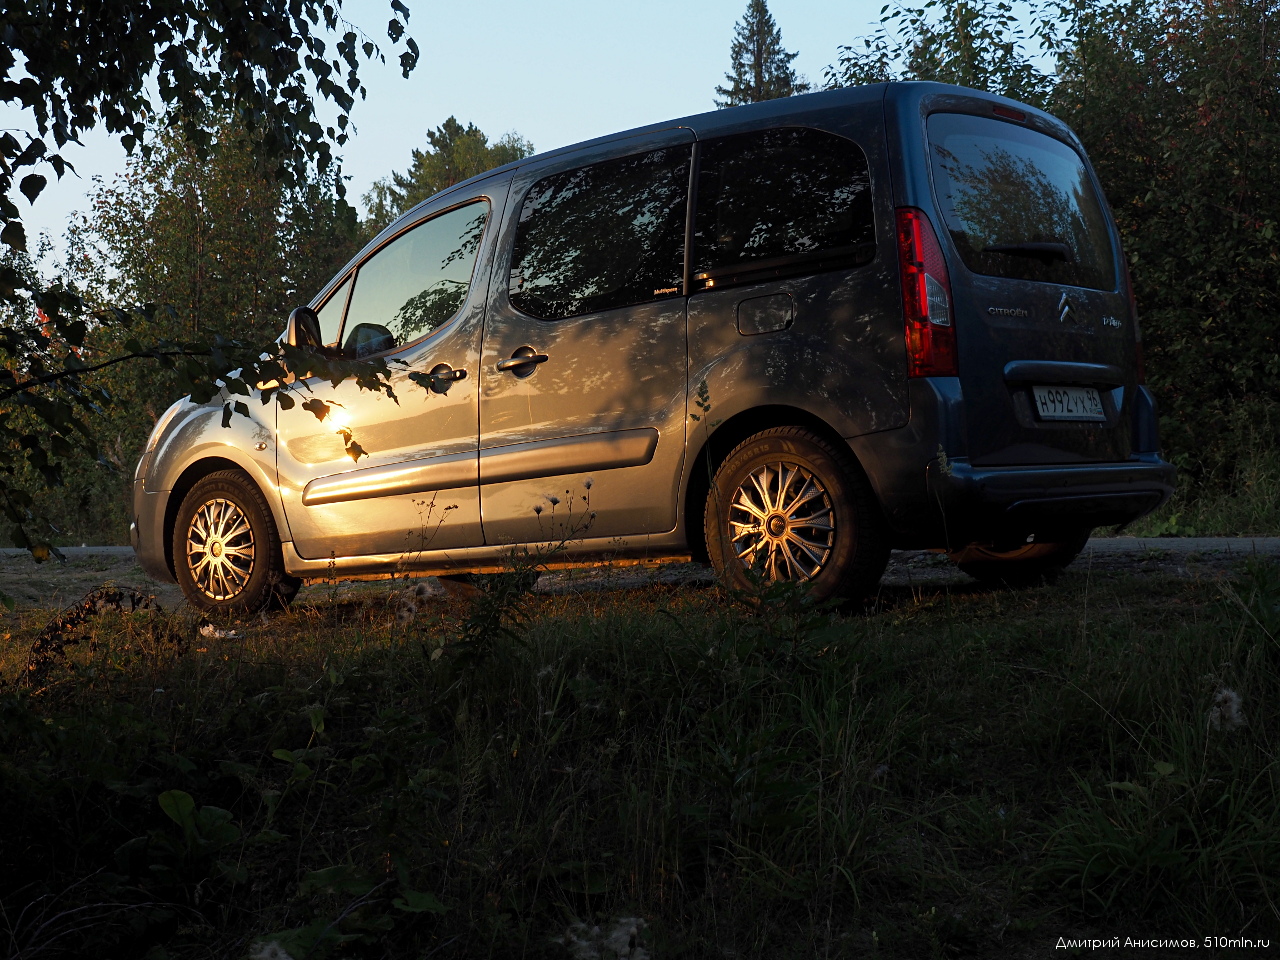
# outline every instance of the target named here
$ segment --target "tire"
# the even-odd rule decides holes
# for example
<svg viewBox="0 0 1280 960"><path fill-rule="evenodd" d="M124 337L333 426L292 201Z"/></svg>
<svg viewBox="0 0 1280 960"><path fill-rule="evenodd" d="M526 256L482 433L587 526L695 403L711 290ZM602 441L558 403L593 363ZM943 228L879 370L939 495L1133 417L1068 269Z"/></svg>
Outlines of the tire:
<svg viewBox="0 0 1280 960"><path fill-rule="evenodd" d="M758 433L737 446L714 474L704 511L704 532L712 566L725 583L742 590L753 590L762 576L765 582L784 580L807 583L811 596L821 601L835 596L858 601L873 593L885 569L889 553L886 526L874 492L853 456L811 431L797 427L778 427Z"/></svg>
<svg viewBox="0 0 1280 960"><path fill-rule="evenodd" d="M272 513L258 487L240 471L224 470L205 476L188 492L178 510L172 535L173 556L176 579L190 605L208 613L252 614L269 606L285 607L296 594L301 581L285 575L279 537Z"/></svg>
<svg viewBox="0 0 1280 960"><path fill-rule="evenodd" d="M977 580L986 583L1011 587L1028 587L1051 581L1081 553L1093 529L1088 528L1053 542L1030 543L1012 550L1000 551L983 544L972 544L950 555L960 570Z"/></svg>

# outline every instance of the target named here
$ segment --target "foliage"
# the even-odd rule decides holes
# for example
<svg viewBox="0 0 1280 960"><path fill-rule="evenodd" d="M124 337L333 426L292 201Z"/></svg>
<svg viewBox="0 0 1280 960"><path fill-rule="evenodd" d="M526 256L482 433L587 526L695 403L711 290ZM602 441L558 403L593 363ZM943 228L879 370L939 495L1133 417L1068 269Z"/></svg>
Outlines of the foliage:
<svg viewBox="0 0 1280 960"><path fill-rule="evenodd" d="M451 115L441 126L427 132L428 150L413 149L410 168L404 173L394 172L387 178L377 181L363 199L375 232L423 200L448 187L499 166L530 156L533 152L533 144L513 131L490 144L486 135L471 122L465 128Z"/></svg>
<svg viewBox="0 0 1280 960"><path fill-rule="evenodd" d="M354 210L336 195L335 185L310 174L292 184L262 178L254 171L256 148L225 118L212 133L212 145L203 156L176 130L152 130L152 151L129 158L124 173L111 182L95 182L88 213L77 216L69 229L66 274L76 277L87 306L102 312L119 303L166 304L149 318L135 316L129 326L94 324L81 351L81 357L109 357L123 352L125 340L195 342L216 337L266 343L278 335L291 308L305 303L359 247L360 234ZM29 466L15 473L15 483L33 496L34 513L51 519L57 528L43 531L54 543L127 542L128 483L146 435L160 413L184 392L175 374L145 360L106 369L94 379L115 401L93 414L93 431L102 461L71 457L64 462L61 485L45 489ZM36 425L30 413L13 421Z"/></svg>
<svg viewBox="0 0 1280 960"><path fill-rule="evenodd" d="M716 86L717 109L787 97L808 92L810 87L807 81L797 75L791 64L798 54L783 49L781 32L768 10L766 0L749 0L745 15L735 25L730 51L731 61L730 70L725 76L728 86Z"/></svg>
<svg viewBox="0 0 1280 960"><path fill-rule="evenodd" d="M69 167L57 150L100 123L131 152L149 156L148 122L179 128L198 156L208 156L213 144L213 117L233 117L255 147L256 172L299 186L312 168L322 177L333 176L333 146L345 143L354 97L365 95L357 71L361 57L383 59L376 45L340 17L341 4L310 0L269 0L251 6L190 0L140 0L121 6L23 2L6 4L0 15L5 42L0 51L0 101L18 104L31 115L31 130L0 135L0 240L10 249L0 268L0 511L13 525L14 542L33 546L45 538L30 534L32 498L13 478L20 458L48 485L61 483L64 463L75 451L99 452L92 421L114 396L90 374L148 357L174 368L181 387L204 399L224 394L230 414L259 380L222 376L241 365L247 375L273 370L284 377L294 361L312 367L317 360L267 348L269 360L259 361L264 345L210 336L187 342L167 336L154 341L137 335L158 316L154 303L117 303L95 309L69 280L45 281L15 258L27 247L14 187L33 203L48 181L42 170L61 177ZM406 76L417 61L417 45L404 34L408 11L401 0L392 0L388 37L406 48L399 61ZM90 336L111 331L119 352L86 357ZM317 92L337 107L335 126L319 123L312 98ZM325 38L340 33L331 50ZM377 370L365 382L380 384Z"/></svg>
<svg viewBox="0 0 1280 960"><path fill-rule="evenodd" d="M274 620L235 624L236 637L205 636L182 617L101 615L84 623L84 639L51 666L43 692L0 690L0 812L7 826L0 864L0 937L29 946L39 910L65 955L242 955L253 941L277 943L295 956L565 956L610 927L635 928L655 956L1024 956L1093 926L1274 938L1280 930L1280 810L1274 804L1280 575L1273 560L1253 562L1225 581L1093 568L1067 571L1058 586L1010 595L938 580L926 554L862 616L837 616L788 589L762 591L748 608L703 585L605 591L563 583L558 594L531 595L503 580L468 605L409 593L413 608L375 588L302 603ZM16 680L47 615L6 617L0 674Z"/></svg>
<svg viewBox="0 0 1280 960"><path fill-rule="evenodd" d="M930 80L986 90L1043 107L1053 79L1036 68L1026 47L1028 38L1021 21L1009 5L998 0L933 0L919 8L902 6L886 7L879 28L870 36L839 48L837 63L825 71L826 87L831 88L901 79ZM1051 28L1052 20L1039 19L1037 7L1032 7L1035 36Z"/></svg>

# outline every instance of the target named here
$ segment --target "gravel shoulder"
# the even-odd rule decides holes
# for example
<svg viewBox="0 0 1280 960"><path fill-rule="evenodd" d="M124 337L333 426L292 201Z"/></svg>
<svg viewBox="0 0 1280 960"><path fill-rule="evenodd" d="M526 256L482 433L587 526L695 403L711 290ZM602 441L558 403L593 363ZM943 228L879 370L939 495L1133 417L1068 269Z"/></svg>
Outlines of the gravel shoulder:
<svg viewBox="0 0 1280 960"><path fill-rule="evenodd" d="M156 582L143 573L129 547L81 547L62 549L67 560L36 564L24 550L0 549L0 591L16 600L17 610L57 610L74 603L90 591L106 584L129 587L154 597L167 610L185 605L177 585ZM1280 538L1155 538L1109 537L1091 539L1071 570L1078 573L1116 574L1121 573L1186 577L1210 576L1225 572L1252 556L1280 558ZM657 568L631 568L575 570L543 574L536 589L550 593L592 590L633 589L653 584L710 582L709 570L698 565L688 564ZM972 584L944 555L927 551L894 551L883 583L889 586ZM352 591L390 591L398 586L392 580L370 583L315 584L303 588L300 600L342 596ZM431 589L450 593L433 580L428 581Z"/></svg>

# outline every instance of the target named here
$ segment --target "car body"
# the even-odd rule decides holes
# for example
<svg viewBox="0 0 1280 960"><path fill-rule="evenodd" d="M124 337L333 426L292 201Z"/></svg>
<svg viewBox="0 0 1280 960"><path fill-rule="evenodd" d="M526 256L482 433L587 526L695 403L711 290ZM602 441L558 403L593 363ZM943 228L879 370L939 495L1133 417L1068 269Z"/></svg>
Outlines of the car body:
<svg viewBox="0 0 1280 960"><path fill-rule="evenodd" d="M739 578L811 580L820 594L865 593L877 581L890 547L947 549L974 573L1044 569L1069 562L1092 527L1130 522L1171 495L1174 469L1159 457L1154 403L1141 378L1140 335L1117 231L1080 142L1062 122L1034 108L976 90L908 81L845 89L728 109L617 134L517 161L450 188L419 204L376 237L312 301L323 340L354 355L393 358L395 397L313 380L301 385L331 406L325 421L300 408L258 403L223 427L222 403L179 402L159 420L138 467L133 494L133 545L150 575L172 581L209 532L184 539L192 491L213 473L254 488L270 521L255 550L273 550L276 581L497 570L513 548L548 550L543 562L562 564L706 558ZM186 591L206 607L253 602ZM430 390L410 381L410 373L437 375Z"/></svg>

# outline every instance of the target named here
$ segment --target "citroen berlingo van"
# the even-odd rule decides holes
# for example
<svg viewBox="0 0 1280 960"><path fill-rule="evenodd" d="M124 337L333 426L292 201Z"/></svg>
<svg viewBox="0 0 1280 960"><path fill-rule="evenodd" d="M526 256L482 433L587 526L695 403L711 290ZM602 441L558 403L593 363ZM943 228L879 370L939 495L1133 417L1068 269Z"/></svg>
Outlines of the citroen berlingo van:
<svg viewBox="0 0 1280 960"><path fill-rule="evenodd" d="M382 232L292 319L289 337L350 356L394 359L396 401L348 382L295 383L328 405L323 421L306 408L256 404L223 427L222 403L178 402L159 420L138 466L133 495L133 546L151 576L177 582L197 608L246 611L289 598L303 580L483 572L499 569L512 550L540 550L547 565L707 560L729 581L799 580L820 597L865 595L876 587L891 548L939 548L975 577L1028 582L1072 562L1094 527L1127 523L1159 506L1172 492L1173 468L1159 457L1153 399L1143 383L1140 333L1116 227L1080 142L1062 122L1032 107L973 90L919 81L830 91L708 113L601 138L505 165L432 196Z"/></svg>

